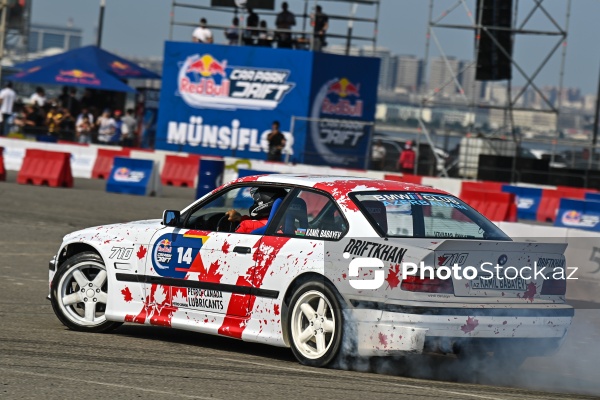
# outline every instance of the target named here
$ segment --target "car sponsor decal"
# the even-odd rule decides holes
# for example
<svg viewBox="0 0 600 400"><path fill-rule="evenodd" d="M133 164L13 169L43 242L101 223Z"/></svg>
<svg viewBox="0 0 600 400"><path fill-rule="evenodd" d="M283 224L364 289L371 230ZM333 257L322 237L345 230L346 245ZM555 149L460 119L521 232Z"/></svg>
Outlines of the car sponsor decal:
<svg viewBox="0 0 600 400"><path fill-rule="evenodd" d="M383 203L385 207L392 207L408 205L427 206L447 207L467 210L466 206L462 204L459 200L451 196L423 193L412 193L409 192L405 193L386 194L378 195L372 195L373 200L379 201Z"/></svg>
<svg viewBox="0 0 600 400"><path fill-rule="evenodd" d="M391 245L383 244L355 239L351 239L344 249L344 253L361 257L375 258L395 264L401 264L404 257L408 249L398 247Z"/></svg>
<svg viewBox="0 0 600 400"><path fill-rule="evenodd" d="M187 274L198 259L201 264L200 250L208 238L204 233L196 231L190 231L179 235L169 233L159 237L154 246L152 252L152 264L156 273L163 277L178 278L183 279Z"/></svg>

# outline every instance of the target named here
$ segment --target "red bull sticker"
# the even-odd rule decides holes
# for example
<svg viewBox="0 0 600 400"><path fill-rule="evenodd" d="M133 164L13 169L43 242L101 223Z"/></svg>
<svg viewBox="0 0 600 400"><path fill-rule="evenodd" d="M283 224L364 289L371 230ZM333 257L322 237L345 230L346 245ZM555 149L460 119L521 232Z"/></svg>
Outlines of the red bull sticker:
<svg viewBox="0 0 600 400"><path fill-rule="evenodd" d="M141 171L134 171L126 167L121 167L116 170L113 176L114 180L118 182L122 182L137 183L143 180L145 176L145 172Z"/></svg>
<svg viewBox="0 0 600 400"><path fill-rule="evenodd" d="M61 70L55 78L57 82L64 83L76 83L96 86L101 84L101 80L97 78L95 73L91 72L87 72L79 69L74 69L70 70Z"/></svg>
<svg viewBox="0 0 600 400"><path fill-rule="evenodd" d="M285 70L237 66L229 66L227 60L219 60L209 54L201 55L197 54L189 57L181 64L178 77L178 87L180 96L190 107L229 110L243 109L258 110L274 110L288 93L294 88L295 84L287 81L290 74L290 70Z"/></svg>

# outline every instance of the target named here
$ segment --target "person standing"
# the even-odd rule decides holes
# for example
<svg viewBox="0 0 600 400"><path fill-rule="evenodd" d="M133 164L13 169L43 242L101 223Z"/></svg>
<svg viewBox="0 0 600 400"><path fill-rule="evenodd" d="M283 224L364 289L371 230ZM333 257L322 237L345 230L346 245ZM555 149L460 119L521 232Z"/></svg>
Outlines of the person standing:
<svg viewBox="0 0 600 400"><path fill-rule="evenodd" d="M194 29L192 37L192 41L196 43L200 43L213 44L213 35L210 29L207 28L207 22L206 18L201 18L200 21L199 27Z"/></svg>
<svg viewBox="0 0 600 400"><path fill-rule="evenodd" d="M91 139L92 128L92 124L90 121L88 116L83 116L77 124L76 128L77 136L77 142L82 144L86 144L90 143Z"/></svg>
<svg viewBox="0 0 600 400"><path fill-rule="evenodd" d="M410 141L405 144L405 148L402 152L398 161L398 167L397 165L399 171L405 174L413 174L415 165L416 157L416 153L412 148L412 144Z"/></svg>
<svg viewBox="0 0 600 400"><path fill-rule="evenodd" d="M8 82L5 86L5 88L0 91L0 112L2 115L2 120L0 136L4 136L8 135L9 131L9 122L11 115L12 117L14 102L15 102L16 94L12 87L12 82Z"/></svg>
<svg viewBox="0 0 600 400"><path fill-rule="evenodd" d="M44 107L44 106L46 102L45 92L43 88L41 87L37 87L35 93L33 93L30 97L30 103L34 106L40 107Z"/></svg>
<svg viewBox="0 0 600 400"><path fill-rule="evenodd" d="M290 31L292 27L296 25L295 15L288 10L289 7L287 2L282 2L282 11L277 15L276 24L276 28L279 30L285 30L289 32L278 32L276 33L278 48L293 48L292 36Z"/></svg>
<svg viewBox="0 0 600 400"><path fill-rule="evenodd" d="M312 23L314 30L314 38L313 51L321 51L327 45L326 38L326 33L329 27L328 22L328 16L322 12L322 7L318 4L315 9L315 12L312 16Z"/></svg>
<svg viewBox="0 0 600 400"><path fill-rule="evenodd" d="M126 147L134 147L136 140L137 121L134 116L134 109L126 109L126 115L122 119L123 124L122 125L122 141L123 141L122 145Z"/></svg>
<svg viewBox="0 0 600 400"><path fill-rule="evenodd" d="M272 131L268 134L267 139L269 146L267 161L280 162L282 161L282 150L285 148L286 142L285 136L283 134L280 130L280 124L278 121L274 121L272 125Z"/></svg>
<svg viewBox="0 0 600 400"><path fill-rule="evenodd" d="M116 122L111 116L111 112L109 109L105 109L103 113L97 120L96 124L98 127L98 140L100 143L109 144L111 140L115 133L116 127Z"/></svg>
<svg viewBox="0 0 600 400"><path fill-rule="evenodd" d="M239 23L239 19L238 17L234 17L232 21L232 26L225 31L224 33L229 45L237 45L239 42L240 30Z"/></svg>
<svg viewBox="0 0 600 400"><path fill-rule="evenodd" d="M380 138L373 146L371 150L371 168L374 170L383 170L385 161L386 154L386 150L382 143Z"/></svg>
<svg viewBox="0 0 600 400"><path fill-rule="evenodd" d="M259 33L258 29L259 25L259 18L258 14L254 12L253 8L248 8L248 14L246 22L246 26L248 29L244 33L244 45L254 45Z"/></svg>

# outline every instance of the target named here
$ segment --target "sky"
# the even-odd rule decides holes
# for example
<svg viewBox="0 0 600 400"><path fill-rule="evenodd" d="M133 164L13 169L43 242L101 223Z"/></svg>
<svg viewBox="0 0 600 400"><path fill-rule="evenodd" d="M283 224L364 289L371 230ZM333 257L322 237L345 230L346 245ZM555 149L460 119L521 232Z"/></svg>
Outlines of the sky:
<svg viewBox="0 0 600 400"><path fill-rule="evenodd" d="M165 40L169 39L171 0L106 0L106 7L102 47L125 56L161 56ZM572 0L571 13L564 79L564 87L579 87L584 94L596 93L600 66L600 49L597 44L600 33L598 18L600 14L600 0ZM394 54L411 54L421 57L425 55L427 25L429 20L429 0L381 0L378 45L389 48ZM95 43L100 0L33 0L32 21L65 26L71 17L75 26L83 28L85 45ZM526 73L531 74L536 70L553 46L559 41L558 37L548 36L543 37L518 35L515 44L515 58ZM430 56L435 57L442 51L446 54L469 60L473 59L473 32L435 28L432 35L439 43L439 47L432 39ZM468 23L467 9L473 11L475 6L475 0L434 0L433 16L438 18L455 4L460 5L440 21L446 23ZM219 13L187 9L177 9L174 16L176 21L195 23L204 15L213 24L228 25L233 17L228 13ZM536 81L539 85L558 85L562 47L550 60L547 66L541 70ZM561 27L565 27L568 0L542 0L542 4ZM557 30L548 18L538 9L524 28L542 30ZM348 13L350 5L339 1L320 1L326 13L343 15ZM536 0L512 0L518 3L518 20L522 21L534 6ZM192 27L174 27L173 40L186 41L191 39ZM357 35L370 36L373 32L373 25L357 23L354 28ZM357 15L367 17L375 17L375 7L360 5ZM291 12L303 13L304 0L289 0ZM345 33L346 24L332 21L330 32ZM513 71L514 85L523 84L524 79L518 71ZM210 0L187 0L188 4L210 4ZM224 44L224 37L221 32L215 32L216 41ZM269 27L274 25L272 17L266 17ZM282 0L275 0L277 10ZM316 0L310 0L311 7ZM329 40L333 45L337 40Z"/></svg>

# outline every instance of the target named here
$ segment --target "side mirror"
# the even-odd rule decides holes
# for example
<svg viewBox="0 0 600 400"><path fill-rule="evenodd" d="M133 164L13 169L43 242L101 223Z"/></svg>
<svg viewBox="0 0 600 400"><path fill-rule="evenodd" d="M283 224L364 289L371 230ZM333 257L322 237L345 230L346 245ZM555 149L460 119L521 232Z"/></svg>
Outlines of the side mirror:
<svg viewBox="0 0 600 400"><path fill-rule="evenodd" d="M168 226L175 227L179 225L180 219L180 211L174 210L165 210L163 213L162 223L164 226Z"/></svg>

